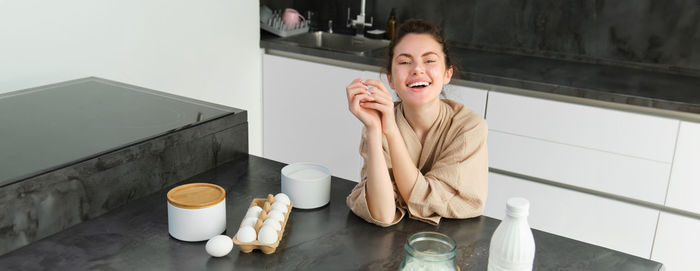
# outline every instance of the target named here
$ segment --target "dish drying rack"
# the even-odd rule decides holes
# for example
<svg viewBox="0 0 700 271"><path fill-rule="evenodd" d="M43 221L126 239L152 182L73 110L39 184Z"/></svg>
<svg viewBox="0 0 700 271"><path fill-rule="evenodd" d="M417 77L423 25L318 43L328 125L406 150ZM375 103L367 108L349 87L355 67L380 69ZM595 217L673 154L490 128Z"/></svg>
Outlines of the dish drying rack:
<svg viewBox="0 0 700 271"><path fill-rule="evenodd" d="M305 33L309 31L309 26L306 20L299 22L290 28L286 23L282 21L282 10L278 10L273 12L272 16L269 17L266 22L261 21L260 25L262 29L281 37L285 37L300 34Z"/></svg>

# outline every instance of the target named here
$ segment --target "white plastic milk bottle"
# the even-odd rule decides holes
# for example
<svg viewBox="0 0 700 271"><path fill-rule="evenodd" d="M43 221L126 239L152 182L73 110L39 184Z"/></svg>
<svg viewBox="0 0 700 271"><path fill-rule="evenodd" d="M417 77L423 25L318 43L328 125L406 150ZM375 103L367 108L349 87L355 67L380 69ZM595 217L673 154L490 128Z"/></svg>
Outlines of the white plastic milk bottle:
<svg viewBox="0 0 700 271"><path fill-rule="evenodd" d="M488 268L489 271L497 271L506 270L511 271L532 270L533 262L535 254L535 244L532 232L527 221L529 210L529 201L524 198L515 197L507 200L506 215L495 231L491 239L489 251Z"/></svg>

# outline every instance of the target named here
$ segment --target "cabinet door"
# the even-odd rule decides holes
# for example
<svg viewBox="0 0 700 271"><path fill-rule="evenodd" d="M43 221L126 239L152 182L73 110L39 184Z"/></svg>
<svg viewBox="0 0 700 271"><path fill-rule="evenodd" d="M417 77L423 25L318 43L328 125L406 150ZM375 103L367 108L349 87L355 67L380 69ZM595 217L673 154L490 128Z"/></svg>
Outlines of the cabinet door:
<svg viewBox="0 0 700 271"><path fill-rule="evenodd" d="M620 251L644 258L649 258L659 211L588 194L493 173L489 173L489 193L484 212L485 215L500 219L504 217L506 200L511 197L524 197L530 201L530 212L528 220L532 228Z"/></svg>
<svg viewBox="0 0 700 271"><path fill-rule="evenodd" d="M662 212L660 217L652 254L650 259L663 263L668 271L677 270L700 270L700 261L697 260L700 252L700 220L669 213Z"/></svg>
<svg viewBox="0 0 700 271"><path fill-rule="evenodd" d="M489 130L489 163L490 167L509 171L575 186L623 196L659 204L664 203L671 164L595 150L572 145L555 143L524 136Z"/></svg>
<svg viewBox="0 0 700 271"><path fill-rule="evenodd" d="M700 189L700 123L682 122L680 126L677 145L672 169L666 204L668 206L685 210L700 214L700 197L697 196Z"/></svg>
<svg viewBox="0 0 700 271"><path fill-rule="evenodd" d="M465 106L478 114L483 117L485 117L486 103L488 92L487 90L480 89L469 87L454 85L449 85L445 87L444 94L445 98L459 102L465 105Z"/></svg>
<svg viewBox="0 0 700 271"><path fill-rule="evenodd" d="M639 158L667 163L671 163L673 155L679 121L660 117L555 101L496 92L492 91L489 95L487 117L490 129L539 139L563 144L567 144Z"/></svg>
<svg viewBox="0 0 700 271"><path fill-rule="evenodd" d="M491 91L488 98L487 117L489 125L489 161L491 167L545 179L561 183L637 199L657 204L664 204L679 121L665 118L522 96Z"/></svg>
<svg viewBox="0 0 700 271"><path fill-rule="evenodd" d="M319 163L328 167L333 175L358 182L361 163L361 157L358 152L362 125L348 110L345 88L352 80L363 75L361 71L265 54L263 64L263 153L264 157L286 163L303 162L303 161Z"/></svg>

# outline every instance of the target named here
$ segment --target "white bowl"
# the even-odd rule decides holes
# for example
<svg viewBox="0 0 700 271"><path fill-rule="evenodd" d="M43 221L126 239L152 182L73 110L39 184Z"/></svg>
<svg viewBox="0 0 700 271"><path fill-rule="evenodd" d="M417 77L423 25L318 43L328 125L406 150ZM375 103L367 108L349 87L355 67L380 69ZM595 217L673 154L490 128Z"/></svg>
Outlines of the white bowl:
<svg viewBox="0 0 700 271"><path fill-rule="evenodd" d="M173 188L167 193L168 205L168 227L170 235L179 240L192 242L208 240L213 237L219 235L226 230L225 190L218 185L206 183L192 183Z"/></svg>
<svg viewBox="0 0 700 271"><path fill-rule="evenodd" d="M320 207L329 203L330 199L330 192L331 178L330 171L325 167L318 164L305 162L286 165L281 171L281 192L289 196L290 200L294 203L294 208L305 209L311 209Z"/></svg>

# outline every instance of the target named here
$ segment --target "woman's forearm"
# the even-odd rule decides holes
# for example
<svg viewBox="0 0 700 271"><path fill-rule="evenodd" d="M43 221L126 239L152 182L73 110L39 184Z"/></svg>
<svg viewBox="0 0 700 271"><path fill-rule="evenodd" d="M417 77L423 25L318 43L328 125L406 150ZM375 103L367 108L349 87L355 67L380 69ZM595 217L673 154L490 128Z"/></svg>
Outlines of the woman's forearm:
<svg viewBox="0 0 700 271"><path fill-rule="evenodd" d="M391 223L395 217L396 207L394 197L393 186L387 168L382 146L382 134L381 130L371 130L367 129L365 137L367 142L367 148L368 155L366 163L367 171L367 180L365 188L366 190L367 204L372 217L384 223Z"/></svg>
<svg viewBox="0 0 700 271"><path fill-rule="evenodd" d="M387 140L389 145L391 161L392 161L392 168L395 182L400 193L405 202L407 202L410 196L418 175L418 170L411 159L402 136L397 129L395 133L387 134Z"/></svg>

